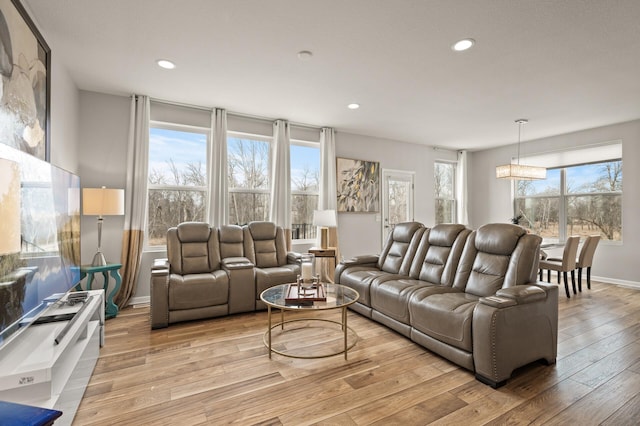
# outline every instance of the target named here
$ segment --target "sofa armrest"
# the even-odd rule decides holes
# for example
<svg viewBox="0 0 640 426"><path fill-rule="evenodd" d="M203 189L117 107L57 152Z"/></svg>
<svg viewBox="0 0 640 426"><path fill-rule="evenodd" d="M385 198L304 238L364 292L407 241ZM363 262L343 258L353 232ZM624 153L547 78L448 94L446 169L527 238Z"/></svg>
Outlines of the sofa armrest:
<svg viewBox="0 0 640 426"><path fill-rule="evenodd" d="M156 271L166 269L166 273L168 273L170 266L168 259L164 258L159 258L161 259L155 259L152 266L151 271Z"/></svg>
<svg viewBox="0 0 640 426"><path fill-rule="evenodd" d="M287 255L287 263L289 264L293 264L300 263L302 256L300 253L294 252L288 252Z"/></svg>
<svg viewBox="0 0 640 426"><path fill-rule="evenodd" d="M230 257L221 260L222 268L227 271L243 269L251 269L255 266L248 258L244 257Z"/></svg>
<svg viewBox="0 0 640 426"><path fill-rule="evenodd" d="M377 264L379 257L378 255L361 255L342 261L341 263L347 266L357 265L370 264Z"/></svg>
<svg viewBox="0 0 640 426"><path fill-rule="evenodd" d="M493 386L498 386L511 376L514 369L538 359L543 359L550 364L555 362L557 354L558 312L558 289L555 285L549 286L532 283L531 284L501 289L494 296L482 297L474 309L472 322L473 346L473 357L476 375L479 380Z"/></svg>
<svg viewBox="0 0 640 426"><path fill-rule="evenodd" d="M500 289L496 293L496 297L505 298L515 301L516 304L532 303L537 301L546 299L547 293L540 287L533 285L518 285L518 286Z"/></svg>
<svg viewBox="0 0 640 426"><path fill-rule="evenodd" d="M155 259L151 272L150 293L150 317L152 329L167 327L169 320L168 295L169 277L169 264L167 259Z"/></svg>

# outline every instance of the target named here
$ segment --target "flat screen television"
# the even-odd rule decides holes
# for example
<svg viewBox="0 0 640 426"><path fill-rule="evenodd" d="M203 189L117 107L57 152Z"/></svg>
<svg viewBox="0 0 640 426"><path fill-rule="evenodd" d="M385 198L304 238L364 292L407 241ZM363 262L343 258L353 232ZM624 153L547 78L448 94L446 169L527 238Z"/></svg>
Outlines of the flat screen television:
<svg viewBox="0 0 640 426"><path fill-rule="evenodd" d="M49 306L80 281L80 179L76 175L9 146L0 143L0 350L43 314Z"/></svg>

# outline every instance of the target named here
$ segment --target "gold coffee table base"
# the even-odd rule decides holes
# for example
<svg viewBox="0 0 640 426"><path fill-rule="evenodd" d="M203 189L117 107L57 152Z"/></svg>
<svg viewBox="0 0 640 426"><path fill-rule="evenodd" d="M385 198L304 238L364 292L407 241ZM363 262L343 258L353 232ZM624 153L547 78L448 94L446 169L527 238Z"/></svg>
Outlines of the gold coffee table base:
<svg viewBox="0 0 640 426"><path fill-rule="evenodd" d="M270 326L268 330L264 332L263 339L264 345L269 349L269 356L271 359L271 353L275 353L282 356L299 359L316 359L332 357L343 353L346 361L348 351L355 346L359 338L355 330L339 321L329 319L315 318L298 318L296 319L282 321ZM280 335L288 331L294 331L299 329L284 330L284 324L295 322L326 322L339 325L344 333L344 346L341 350L321 355L296 355L289 352L278 350L273 348L271 343L272 337L272 330L278 327L281 327L283 331ZM350 333L352 335L352 339L347 338ZM269 317L271 317L271 312L269 312ZM342 315L346 316L346 312Z"/></svg>

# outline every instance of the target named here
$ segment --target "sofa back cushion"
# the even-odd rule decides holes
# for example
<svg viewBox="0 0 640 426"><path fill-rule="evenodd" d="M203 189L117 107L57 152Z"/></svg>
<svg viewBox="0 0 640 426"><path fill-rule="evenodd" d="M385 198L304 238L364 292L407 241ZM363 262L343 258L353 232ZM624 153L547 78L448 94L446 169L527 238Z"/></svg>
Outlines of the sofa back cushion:
<svg viewBox="0 0 640 426"><path fill-rule="evenodd" d="M220 256L218 238L218 233L213 231L207 223L199 222L184 222L175 227L169 229L167 233L167 254L171 267L171 272L183 275L211 272L220 269Z"/></svg>
<svg viewBox="0 0 640 426"><path fill-rule="evenodd" d="M413 263L411 267L410 275L414 278L431 283L446 286L452 286L458 264L466 241L471 231L461 224L439 224L428 230L423 234Z"/></svg>
<svg viewBox="0 0 640 426"><path fill-rule="evenodd" d="M422 235L425 229L421 223L417 222L396 223L393 230L389 235L378 261L378 268L386 272L403 275L409 275L409 270Z"/></svg>
<svg viewBox="0 0 640 426"><path fill-rule="evenodd" d="M244 257L244 234L241 226L235 225L223 225L218 229L220 248L220 254L222 259L233 257Z"/></svg>
<svg viewBox="0 0 640 426"><path fill-rule="evenodd" d="M252 222L244 227L244 241L245 255L257 268L265 268L281 266L287 263L287 258L286 243L283 228L271 222Z"/></svg>
<svg viewBox="0 0 640 426"><path fill-rule="evenodd" d="M476 296L489 296L495 294L497 290L536 281L536 272L538 267L541 238L536 235L529 234L520 226L503 223L485 225L472 233L467 240L459 264L454 281L454 287Z"/></svg>

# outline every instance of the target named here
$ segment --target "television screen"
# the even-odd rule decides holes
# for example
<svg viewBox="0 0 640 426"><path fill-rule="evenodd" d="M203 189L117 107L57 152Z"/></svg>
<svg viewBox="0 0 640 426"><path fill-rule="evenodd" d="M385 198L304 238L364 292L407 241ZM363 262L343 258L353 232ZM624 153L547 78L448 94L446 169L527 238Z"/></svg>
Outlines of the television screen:
<svg viewBox="0 0 640 426"><path fill-rule="evenodd" d="M80 181L78 176L0 143L0 213L2 217L0 230L0 252L0 346L7 342L45 311L49 304L80 281Z"/></svg>

